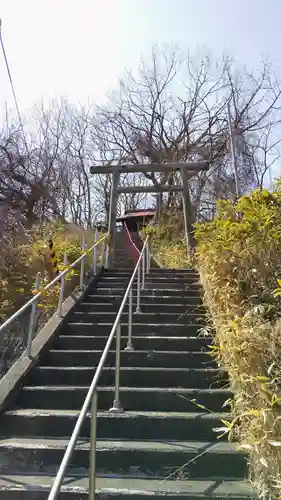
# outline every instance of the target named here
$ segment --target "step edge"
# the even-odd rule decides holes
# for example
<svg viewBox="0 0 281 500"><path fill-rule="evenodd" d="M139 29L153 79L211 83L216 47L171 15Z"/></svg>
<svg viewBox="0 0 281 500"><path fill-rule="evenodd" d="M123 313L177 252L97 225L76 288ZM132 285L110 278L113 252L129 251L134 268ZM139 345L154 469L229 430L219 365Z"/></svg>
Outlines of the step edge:
<svg viewBox="0 0 281 500"><path fill-rule="evenodd" d="M116 477L108 478L97 477L96 486L96 490L97 494L114 495L118 494L123 496L141 495L146 497L157 496L174 498L183 496L194 498L203 498L208 499L215 498L239 500L253 498L254 491L252 486L245 480L227 481L219 480L219 487L216 480L190 480L178 481L166 479L165 481L157 479L143 479L133 478L135 487L132 489L132 478L121 478L116 475ZM35 475L15 474L5 474L1 473L0 491L45 491L49 489L56 474L44 474L36 475L37 480L40 479L40 484L34 480ZM71 479L72 485L67 484L62 486L62 491L77 493L86 493L88 490L88 477L81 474L72 474L65 477L66 482ZM233 487L235 496L224 493L218 489L221 484L228 491ZM21 483L20 485L7 485L5 489L1 484L6 477L6 482L11 481ZM73 484L73 480L78 481L82 479L87 483L85 487ZM212 489L211 497L206 492L207 489ZM199 484L201 488L201 493L198 489ZM31 484L25 485L26 481Z"/></svg>
<svg viewBox="0 0 281 500"><path fill-rule="evenodd" d="M182 420L192 420L196 419L211 420L215 420L223 418L226 419L231 418L231 413L225 412L218 413L218 412L176 412L130 411L126 411L118 413L112 413L108 411L100 410L98 412L98 417L115 418L135 418L139 417L148 418L156 418L169 419L178 418ZM35 418L39 416L47 416L66 417L64 416L76 417L80 415L80 410L59 410L45 409L27 408L29 409L8 410L3 413L3 416L29 416ZM90 412L88 412L88 416L90 417Z"/></svg>
<svg viewBox="0 0 281 500"><path fill-rule="evenodd" d="M140 392L147 393L152 392L172 394L174 393L177 394L183 393L184 394L196 393L205 394L210 394L214 395L221 394L229 395L234 393L229 389L218 388L216 389L197 389L185 388L163 387L165 388L157 387L147 387L149 388L142 387L122 386L120 388L120 392ZM89 388L89 386L72 386L62 385L64 386L56 385L37 385L35 386L25 386L20 389L23 391L31 391L40 390L44 391L51 390L63 390L67 391L74 390L83 390L87 391ZM114 392L114 386L97 386L98 391Z"/></svg>
<svg viewBox="0 0 281 500"><path fill-rule="evenodd" d="M200 441L165 441L163 444L163 440L156 441L118 440L112 439L108 440L102 439L97 439L97 451L121 451L140 452L144 453L148 452L157 453L161 452L166 453L183 451L187 454L196 454L200 451L210 455L224 454L245 456L245 453L237 449L240 444L236 443L221 442L219 443ZM64 439L60 438L56 439L43 436L39 438L33 437L6 439L0 438L0 451L7 449L42 450L59 450L64 451L69 441L68 437ZM89 439L80 440L76 444L75 450L89 451L90 447Z"/></svg>

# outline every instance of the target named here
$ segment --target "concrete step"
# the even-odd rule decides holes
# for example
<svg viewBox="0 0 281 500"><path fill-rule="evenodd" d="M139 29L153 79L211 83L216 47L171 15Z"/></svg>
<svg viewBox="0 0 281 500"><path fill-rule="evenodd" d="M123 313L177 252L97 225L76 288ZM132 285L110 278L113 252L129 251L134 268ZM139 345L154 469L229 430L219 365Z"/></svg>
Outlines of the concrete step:
<svg viewBox="0 0 281 500"><path fill-rule="evenodd" d="M185 368L198 368L211 367L216 368L216 363L208 352L196 352L183 351L185 352L171 351L135 350L131 352L122 350L121 353L121 367L150 367ZM49 350L40 358L40 366L97 366L102 355L103 350ZM114 350L110 350L108 354L105 366L115 366L116 354Z"/></svg>
<svg viewBox="0 0 281 500"><path fill-rule="evenodd" d="M166 283L168 282L159 282L148 280L146 278L144 289L150 290L155 289L165 291L170 290L185 291L200 290L202 293L202 288L200 284L196 282L185 283L177 279L172 282ZM119 280L110 280L102 279L95 288L99 290L103 288L114 289L121 289L125 291L128 285L129 281L124 282ZM137 289L137 284L135 281L133 284L133 289Z"/></svg>
<svg viewBox="0 0 281 500"><path fill-rule="evenodd" d="M203 349L208 349L208 346L212 344L212 337L180 336L170 336L144 335L134 335L133 340L134 348L136 349L152 350L164 350L168 349L182 351L188 350L193 351L200 351ZM53 345L55 349L88 349L92 350L97 349L103 349L108 338L108 334L100 335L101 334L93 335L96 332L89 328L88 335L83 334L79 335L76 334L78 331L76 326L76 330L71 330L72 334L68 335L61 335L55 339ZM127 340L125 338L121 339L122 350L126 347ZM112 346L113 350L115 347L115 339L113 339ZM66 327L63 331L67 331Z"/></svg>
<svg viewBox="0 0 281 500"><path fill-rule="evenodd" d="M181 276L181 277L169 275L169 276L156 275L146 274L145 277L145 282L149 283L162 284L164 288L169 288L169 284L181 284L181 286L189 286L195 284L200 284L199 275L193 275ZM131 277L130 275L112 275L104 274L101 278L101 283L111 283L128 284Z"/></svg>
<svg viewBox="0 0 281 500"><path fill-rule="evenodd" d="M156 441L120 441L115 439L110 441L102 440L97 440L97 475L108 476L117 475L121 477L141 478L145 479L160 478L164 479L168 476L174 479L184 478L193 479L205 479L228 480L243 479L246 473L247 465L245 458L242 453L237 452L237 445L225 442L212 443L208 442L186 441L177 442L171 441L162 442ZM38 473L38 466L41 473L55 474L62 459L68 443L68 439L40 438L9 438L0 440L0 459L1 463L5 460L7 471L11 470L22 473ZM86 475L88 470L90 445L88 440L80 439L77 444L68 469L69 475L79 470Z"/></svg>
<svg viewBox="0 0 281 500"><path fill-rule="evenodd" d="M198 389L164 388L158 387L154 388L126 387L121 387L120 392L120 397L124 411L153 411L162 412L168 409L175 412L192 412L197 411L201 413L207 411L222 412L226 410L222 406L232 395L230 389ZM24 386L21 390L16 403L16 408L27 408L69 410L77 410L81 409L89 387L48 385L46 386ZM98 405L100 410L108 411L112 404L114 392L114 387L98 387Z"/></svg>
<svg viewBox="0 0 281 500"><path fill-rule="evenodd" d="M160 272L161 275L163 273L161 272L174 273L172 272L187 273L197 273L197 270L194 268L186 267L188 268L175 268L161 267L157 266L157 267L152 269L153 272ZM121 272L125 270L126 269L119 268L117 269L113 268L109 268L104 271L106 272L110 272L112 271L117 272Z"/></svg>
<svg viewBox="0 0 281 500"><path fill-rule="evenodd" d="M121 266L125 268L126 264L127 265L127 269L131 271L133 271L135 264L133 260L131 260L127 261L127 258L121 259L120 257L118 261L116 260L114 261L114 265L117 269L120 265Z"/></svg>
<svg viewBox="0 0 281 500"><path fill-rule="evenodd" d="M180 269L166 268L154 267L150 269L149 274L155 275L156 274L163 276L168 275L173 275L175 274L180 276L183 275L199 275L198 271L194 269ZM134 268L128 269L130 268L123 268L119 267L115 269L104 269L104 274L108 275L127 275L132 274Z"/></svg>
<svg viewBox="0 0 281 500"><path fill-rule="evenodd" d="M183 314L185 313L206 314L206 309L203 305L181 303L173 304L161 304L159 300L149 303L143 300L141 304L141 313L151 313L155 314L162 313L174 313ZM95 299L84 298L86 299L82 302L80 302L77 308L78 311L82 311L89 312L95 311L104 313L107 312L118 312L121 304L122 299L117 300L117 298L110 303L95 303ZM133 309L134 317L135 319L136 302L135 300L133 303ZM127 312L129 307L127 302L123 311Z"/></svg>
<svg viewBox="0 0 281 500"><path fill-rule="evenodd" d="M178 337L185 336L183 337L194 336L202 336L201 332L204 327L203 323L191 323L187 325L179 323L162 324L151 322L148 324L133 321L133 325L132 329L133 339L137 336L145 336L149 335L153 337L160 336ZM83 315L78 315L74 318L70 318L69 323L62 326L60 333L69 335L73 333L76 335L83 335L108 336L112 328L114 319L115 319L116 315L112 319L112 321L106 322L94 322L87 318L83 321ZM123 321L121 329L121 335L126 339L128 335L128 321ZM153 318L158 321L158 316Z"/></svg>
<svg viewBox="0 0 281 500"><path fill-rule="evenodd" d="M96 500L109 500L113 498L116 500L124 500L125 497L129 500L145 500L153 496L153 500L162 500L166 498L180 500L198 500L202 499L207 500L241 500L254 498L254 493L250 485L242 481L226 481L208 480L204 481L200 480L196 481L166 479L165 481L157 479L146 479L113 477L111 478L97 478L96 485ZM1 500L46 500L54 479L53 475L35 474L28 475L22 474L8 474L2 473L0 478ZM88 499L88 475L76 474L66 478L59 497L60 500L84 500Z"/></svg>
<svg viewBox="0 0 281 500"><path fill-rule="evenodd" d="M207 388L211 387L218 388L225 387L227 383L227 376L218 369L213 369L207 368L203 369L187 368L155 368L121 367L120 374L120 386L153 387L157 386L166 387L199 388ZM75 367L71 366L67 367L55 366L48 367L44 366L36 366L28 376L27 381L28 385L90 385L95 372L95 367ZM115 373L115 368L109 367L105 367L102 372L99 383L100 386L114 385Z"/></svg>
<svg viewBox="0 0 281 500"><path fill-rule="evenodd" d="M158 272L161 274L163 273L161 272L170 273L174 273L174 272L191 274L193 273L197 273L198 271L193 267L160 267L158 266L152 269L151 268L151 272Z"/></svg>
<svg viewBox="0 0 281 500"><path fill-rule="evenodd" d="M108 412L98 412L97 438L107 440L114 439L118 436L119 440L129 439L156 440L181 440L216 441L217 435L213 429L222 426L221 418L225 420L230 419L229 413L214 413L190 412L186 413L166 412L155 412L133 411L121 413ZM0 417L0 436L5 437L36 437L69 438L79 415L79 411L69 410L55 410L21 409L4 412ZM82 425L80 438L89 438L90 428L90 412ZM221 440L227 440L226 436Z"/></svg>
<svg viewBox="0 0 281 500"><path fill-rule="evenodd" d="M156 312L158 313L147 312L149 313L134 314L134 322L138 323L142 323L147 325L152 324L156 321L160 324L174 324L176 323L185 325L197 323L206 324L206 315L196 311L191 313L184 311L183 313L175 312L162 313ZM76 309L69 315L69 322L78 321L86 322L90 321L94 323L109 323L113 324L116 317L116 311L107 312L91 311L83 311ZM128 322L128 314L125 310L121 317L122 323Z"/></svg>
<svg viewBox="0 0 281 500"><path fill-rule="evenodd" d="M191 280L195 278L200 278L200 274L195 271L186 272L188 271L179 272L181 271L165 272L167 271L160 272L155 268L148 272L146 270L145 275L151 279L160 280L171 280L180 278L182 280ZM128 277L132 276L135 268L130 270L128 269L124 271L120 270L105 270L102 277L106 278L113 279L117 277L122 279Z"/></svg>
<svg viewBox="0 0 281 500"><path fill-rule="evenodd" d="M199 273L193 270L179 270L167 269L155 268L151 268L148 274L151 278L155 278L159 277L163 278L194 279L199 279ZM127 278L125 277L131 278L134 269L129 270L129 269L124 270L120 269L115 270L105 270L103 277L122 277Z"/></svg>
<svg viewBox="0 0 281 500"><path fill-rule="evenodd" d="M163 295L161 296L148 293L141 293L141 304L149 302L148 303L152 304L156 303L171 305L182 303L186 305L202 305L202 300L200 296L189 296L185 297L173 295ZM93 302L97 304L101 303L103 304L115 302L121 302L125 294L107 294L109 295L94 293L90 293L85 296L85 300ZM136 304L137 300L137 296L136 291L133 295L133 304L137 305Z"/></svg>
<svg viewBox="0 0 281 500"><path fill-rule="evenodd" d="M192 275L194 274L199 275L198 271L196 269L192 268L169 268L157 267L153 267L155 268L151 268L149 272L152 274L162 274L160 275L170 274L174 275L175 274L181 275L183 274Z"/></svg>
<svg viewBox="0 0 281 500"><path fill-rule="evenodd" d="M153 295L156 297L168 296L181 297L187 300L188 297L192 297L201 298L202 292L200 288L190 288L186 290L183 289L171 288L162 289L162 288L157 289L157 288L150 287L150 288L141 291L141 297ZM122 286L114 287L106 285L100 286L99 282L98 285L93 285L89 288L88 292L89 294L108 295L119 295L123 297L127 287ZM136 285L133 285L133 296L136 296L136 292L137 288Z"/></svg>

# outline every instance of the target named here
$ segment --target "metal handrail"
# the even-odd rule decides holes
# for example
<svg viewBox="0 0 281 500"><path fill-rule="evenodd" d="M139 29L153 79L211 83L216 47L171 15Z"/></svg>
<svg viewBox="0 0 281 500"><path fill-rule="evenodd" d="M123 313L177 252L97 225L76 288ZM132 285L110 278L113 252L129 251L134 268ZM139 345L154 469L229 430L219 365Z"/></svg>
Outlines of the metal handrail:
<svg viewBox="0 0 281 500"><path fill-rule="evenodd" d="M140 254L140 252L133 240L130 232L126 223L127 222L124 222L125 232L129 240L129 242L134 249L135 249L137 256L137 261ZM135 264L137 263L135 262L134 262Z"/></svg>
<svg viewBox="0 0 281 500"><path fill-rule="evenodd" d="M93 272L96 273L96 248L101 243L105 243L108 237L108 233L99 240L97 240L97 233L96 231L95 238L96 241L90 249L85 250L85 242L84 237L82 243L82 255L72 263L68 265L67 269L66 269L59 274L40 291L40 273L37 274L35 287L35 291L38 290L30 300L26 303L4 322L0 327L0 334L28 309L31 307L31 313L27 343L27 356L31 357L31 348L32 340L36 319L36 312L38 300L58 282L60 281L61 284L60 289L60 294L58 306L58 313L61 314L62 310L63 295L64 289L64 277L71 272L71 270L77 266L77 264L81 263L80 278L80 288L82 288L84 280L84 261L86 256L91 252L93 253ZM104 256L105 252L105 248L103 246L102 259L101 265L103 265ZM67 265L67 256L65 252L64 261L64 265Z"/></svg>
<svg viewBox="0 0 281 500"><path fill-rule="evenodd" d="M48 500L55 500L58 496L71 458L81 430L82 425L87 415L91 403L90 438L90 455L89 478L89 500L95 500L96 460L96 439L97 401L97 385L107 357L113 339L116 332L116 351L115 382L114 399L112 407L109 411L114 412L122 412L123 410L120 400L119 394L120 390L120 356L121 334L121 319L124 308L129 298L129 304L128 337L127 350L133 350L132 337L132 287L137 273L137 308L136 312L140 312L141 269L141 265L149 273L149 269L146 266L149 260L146 255L149 250L148 242L150 237L148 235L145 241L137 263L134 269L112 328L101 357L75 426L60 466L48 497ZM144 287L144 281L141 286Z"/></svg>

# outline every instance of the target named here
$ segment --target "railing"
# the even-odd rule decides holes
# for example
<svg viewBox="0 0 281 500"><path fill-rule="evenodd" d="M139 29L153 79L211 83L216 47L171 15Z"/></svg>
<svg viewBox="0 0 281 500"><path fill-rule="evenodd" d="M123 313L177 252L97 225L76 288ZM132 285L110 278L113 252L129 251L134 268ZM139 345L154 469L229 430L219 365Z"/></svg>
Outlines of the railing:
<svg viewBox="0 0 281 500"><path fill-rule="evenodd" d="M129 245L130 245L131 253L135 266L137 262L139 257L140 253L139 249L138 249L133 240L130 232L126 223L125 221L124 225L126 238Z"/></svg>
<svg viewBox="0 0 281 500"><path fill-rule="evenodd" d="M97 231L95 237L95 242L93 246L87 250L85 247L85 239L82 240L82 254L76 261L69 265L67 263L67 254L64 255L64 267L68 267L58 275L40 291L40 273L37 274L35 286L34 295L30 300L19 309L0 326L0 334L4 332L9 326L27 310L31 308L30 320L27 339L26 352L27 357L31 358L32 342L36 325L37 307L39 299L57 283L60 282L60 289L57 312L61 317L62 313L62 307L64 298L65 282L65 278L80 262L80 276L79 280L80 290L83 290L85 275L85 258L92 254L92 270L95 275L97 271L97 247L103 242L101 261L101 266L103 266L105 255L106 245L106 241L108 238L108 234L104 235L99 241Z"/></svg>
<svg viewBox="0 0 281 500"><path fill-rule="evenodd" d="M91 403L90 431L89 482L89 500L95 500L96 469L97 411L98 403L97 386L102 371L115 334L116 334L116 351L115 374L115 384L113 404L109 411L114 412L122 412L123 410L120 398L120 366L121 330L122 314L127 301L129 301L128 318L128 333L127 350L133 350L132 335L132 319L133 299L132 288L136 277L137 279L137 305L136 312L140 313L140 296L141 290L145 285L145 273L150 271L147 265L150 261L149 250L149 236L145 241L137 263L131 277L120 307L97 368L75 426L56 477L47 500L53 500L57 499L73 453L81 430L82 425L87 415ZM143 279L141 283L141 267Z"/></svg>

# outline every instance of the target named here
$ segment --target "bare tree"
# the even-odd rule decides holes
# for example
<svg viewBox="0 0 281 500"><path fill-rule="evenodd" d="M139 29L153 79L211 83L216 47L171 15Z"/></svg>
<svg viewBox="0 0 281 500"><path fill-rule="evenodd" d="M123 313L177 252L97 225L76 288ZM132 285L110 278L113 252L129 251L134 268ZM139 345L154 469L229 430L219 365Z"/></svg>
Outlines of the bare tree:
<svg viewBox="0 0 281 500"><path fill-rule="evenodd" d="M92 200L86 153L84 149L88 142L87 134L88 118L84 108L73 109L64 99L52 102L47 108L42 104L34 109L29 119L29 128L26 139L28 149L24 148L21 133L17 128L6 128L5 132L0 139L0 170L1 176L0 185L1 205L6 205L13 211L18 210L23 217L23 222L29 226L38 220L60 217L65 220L69 219L76 223L91 226L92 210Z"/></svg>
<svg viewBox="0 0 281 500"><path fill-rule="evenodd" d="M29 115L25 138L16 122L11 121L4 126L0 136L0 231L4 233L7 219L12 231L16 219L21 227L29 226L39 219L58 218L91 228L97 219L105 219L109 211L111 180L109 175L89 176L90 165L120 165L144 163L180 162L203 160L210 162L209 170L198 175L188 183L193 207L193 217L202 218L212 217L218 198L235 197L235 186L230 159L228 137L227 102L232 101L232 121L237 151L239 183L242 193L256 186L263 186L273 165L277 168L280 157L280 83L268 61L263 61L259 70L253 71L238 67L231 59L224 57L217 62L208 54L199 55L184 54L172 49L159 50L154 47L149 58L142 61L136 74L127 73L104 106L75 106L64 99L53 101L47 106L42 103ZM178 172L169 175L150 173L139 175L127 174L124 169L120 185L142 185L146 183L177 185L181 182ZM118 211L140 207L144 204L144 195L128 194L119 196ZM181 196L168 194L164 199L167 207L181 207Z"/></svg>
<svg viewBox="0 0 281 500"><path fill-rule="evenodd" d="M261 138L270 129L275 134L280 122L278 115L280 110L280 85L269 64L263 61L261 71L250 72L246 69L237 68L233 61L224 57L219 62L213 61L208 53L198 58L189 54L180 57L176 51L159 51L153 49L150 59L141 62L137 75L128 74L120 82L118 91L111 95L110 103L98 110L102 119L98 128L100 136L104 138L111 149L118 152L120 163L138 163L147 162L158 163L168 161L184 162L195 160L205 160L210 162L210 169L190 181L190 191L194 209L194 217L204 217L213 208L218 197L230 197L235 195L235 186L231 167L228 143L229 133L227 115L227 102L232 99L234 109L233 126L237 138L243 146L238 163L238 175L242 192L263 183L265 177L262 173L261 154L265 145ZM180 182L177 174L166 176L154 174L145 174L147 178L155 184L161 183L176 184ZM175 202L175 197L168 196L167 202L169 206ZM271 146L270 152L280 143L275 141ZM279 157L274 151L274 162ZM271 167L268 161L266 169Z"/></svg>

